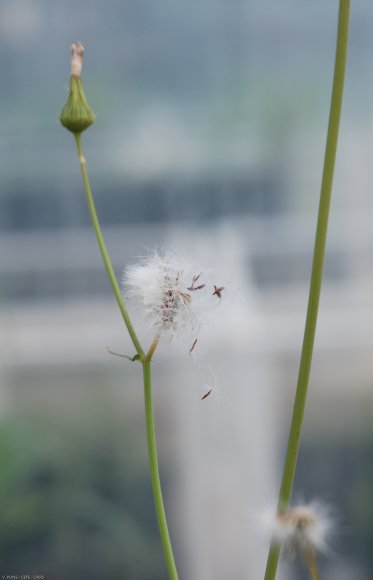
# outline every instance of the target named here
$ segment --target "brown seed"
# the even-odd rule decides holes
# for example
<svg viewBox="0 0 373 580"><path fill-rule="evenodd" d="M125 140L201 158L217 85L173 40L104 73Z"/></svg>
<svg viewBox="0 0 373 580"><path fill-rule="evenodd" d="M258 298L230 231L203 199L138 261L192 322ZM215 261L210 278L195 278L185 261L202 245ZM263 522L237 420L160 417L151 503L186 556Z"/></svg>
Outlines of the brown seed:
<svg viewBox="0 0 373 580"><path fill-rule="evenodd" d="M186 302L191 302L192 300L191 296L189 294L182 292L178 292L178 294L183 301Z"/></svg>
<svg viewBox="0 0 373 580"><path fill-rule="evenodd" d="M192 282L191 286L187 288L189 291L193 291L201 289L206 286L204 285L206 284L201 285L197 287L194 286L194 285L198 280L202 274L202 271L201 273L195 276L193 276L192 281Z"/></svg>
<svg viewBox="0 0 373 580"><path fill-rule="evenodd" d="M224 287L217 287L214 283L214 291L212 295L214 296L215 295L219 298L221 298L221 293L224 289Z"/></svg>
<svg viewBox="0 0 373 580"><path fill-rule="evenodd" d="M192 353L195 347L198 340L198 338L196 338L193 342L193 343L190 349L189 348L189 353Z"/></svg>

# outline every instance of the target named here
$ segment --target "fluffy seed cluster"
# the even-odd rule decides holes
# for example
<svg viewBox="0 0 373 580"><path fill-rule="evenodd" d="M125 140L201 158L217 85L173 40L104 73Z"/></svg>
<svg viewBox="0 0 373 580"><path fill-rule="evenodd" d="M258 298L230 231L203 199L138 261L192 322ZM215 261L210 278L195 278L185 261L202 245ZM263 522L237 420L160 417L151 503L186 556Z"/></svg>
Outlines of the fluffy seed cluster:
<svg viewBox="0 0 373 580"><path fill-rule="evenodd" d="M193 272L190 265L173 254L169 253L162 255L156 252L139 262L127 268L124 273L123 280L123 292L126 297L135 301L139 310L144 312L146 318L151 328L156 334L169 333L173 334L182 329L188 327L194 331L198 330L201 323L201 317L204 312L203 303L208 291L203 272Z"/></svg>
<svg viewBox="0 0 373 580"><path fill-rule="evenodd" d="M330 509L318 502L313 502L308 505L300 505L290 508L284 512L279 512L273 517L270 523L270 531L273 538L283 547L286 554L291 556L295 554L301 554L310 549L314 551L323 552L327 552L334 527L330 514Z"/></svg>

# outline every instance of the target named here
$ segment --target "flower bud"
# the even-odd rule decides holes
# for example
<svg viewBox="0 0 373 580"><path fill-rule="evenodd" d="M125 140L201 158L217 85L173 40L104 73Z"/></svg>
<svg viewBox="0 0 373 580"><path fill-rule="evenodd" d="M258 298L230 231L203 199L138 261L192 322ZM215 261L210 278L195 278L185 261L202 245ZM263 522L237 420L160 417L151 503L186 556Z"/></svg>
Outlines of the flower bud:
<svg viewBox="0 0 373 580"><path fill-rule="evenodd" d="M88 103L85 95L82 82L80 78L83 60L84 50L83 46L78 42L72 45L71 50L72 57L71 62L70 90L68 99L62 110L60 117L61 124L73 133L81 133L95 122L95 115Z"/></svg>

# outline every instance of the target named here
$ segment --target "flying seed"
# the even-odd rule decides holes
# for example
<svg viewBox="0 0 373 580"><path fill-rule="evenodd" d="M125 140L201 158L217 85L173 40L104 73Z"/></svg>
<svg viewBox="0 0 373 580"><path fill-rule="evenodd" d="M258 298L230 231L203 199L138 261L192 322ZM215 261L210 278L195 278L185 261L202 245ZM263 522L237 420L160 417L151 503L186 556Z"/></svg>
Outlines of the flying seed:
<svg viewBox="0 0 373 580"><path fill-rule="evenodd" d="M214 296L215 294L220 300L221 298L221 293L224 289L224 286L220 287L217 287L214 283L214 291L212 295Z"/></svg>
<svg viewBox="0 0 373 580"><path fill-rule="evenodd" d="M196 338L193 342L193 343L190 349L189 350L190 355L193 351L195 347L198 340L198 338Z"/></svg>

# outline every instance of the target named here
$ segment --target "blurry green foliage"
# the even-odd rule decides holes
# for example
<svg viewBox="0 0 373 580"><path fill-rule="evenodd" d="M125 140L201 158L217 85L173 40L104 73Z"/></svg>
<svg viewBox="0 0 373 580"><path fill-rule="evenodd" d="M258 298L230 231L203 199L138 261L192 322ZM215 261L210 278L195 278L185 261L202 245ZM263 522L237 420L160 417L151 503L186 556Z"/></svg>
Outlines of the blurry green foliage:
<svg viewBox="0 0 373 580"><path fill-rule="evenodd" d="M144 454L136 452L136 435L109 416L97 423L94 417L86 417L77 422L48 419L44 416L35 417L13 416L0 422L0 570L2 574L44 574L48 580L94 580L98 579L157 580L165 576Z"/></svg>

